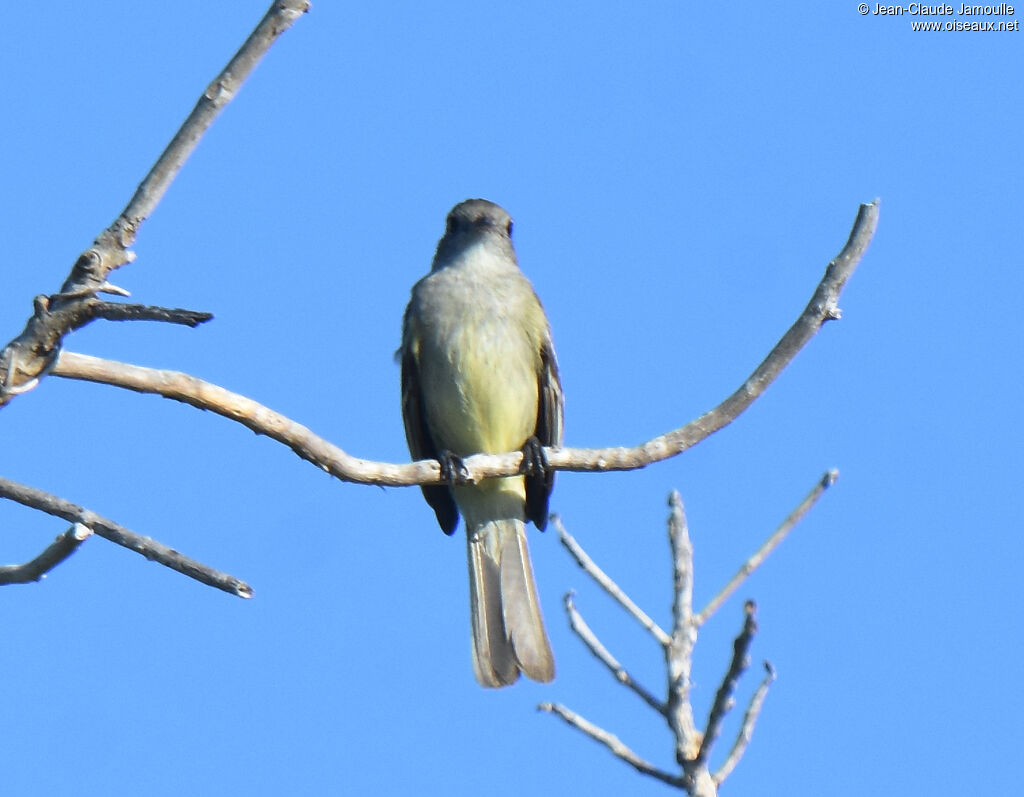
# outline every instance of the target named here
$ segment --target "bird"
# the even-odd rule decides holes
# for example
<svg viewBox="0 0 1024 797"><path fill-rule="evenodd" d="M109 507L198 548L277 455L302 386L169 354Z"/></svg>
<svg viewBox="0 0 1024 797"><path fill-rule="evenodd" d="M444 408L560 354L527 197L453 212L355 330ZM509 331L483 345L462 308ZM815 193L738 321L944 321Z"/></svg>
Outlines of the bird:
<svg viewBox="0 0 1024 797"><path fill-rule="evenodd" d="M402 412L407 443L414 460L438 459L445 483L420 488L445 534L453 534L461 514L465 526L469 575L473 671L476 679L483 687L496 688L514 684L521 673L538 682L551 682L555 673L554 658L544 624L528 549L525 522L545 529L554 474L547 466L542 447L562 444L564 400L549 322L531 283L519 268L511 237L514 224L507 210L485 199L468 199L456 205L449 213L428 274L414 285L403 319L401 359ZM466 484L461 459L476 453L503 453L522 449L524 454L522 474Z"/></svg>

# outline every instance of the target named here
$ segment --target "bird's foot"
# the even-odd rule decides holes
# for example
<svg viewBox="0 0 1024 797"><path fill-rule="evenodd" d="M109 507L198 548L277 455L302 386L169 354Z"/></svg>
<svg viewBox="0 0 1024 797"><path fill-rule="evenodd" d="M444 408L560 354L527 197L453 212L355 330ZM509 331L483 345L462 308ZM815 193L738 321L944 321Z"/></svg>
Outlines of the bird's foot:
<svg viewBox="0 0 1024 797"><path fill-rule="evenodd" d="M450 451L444 450L438 455L438 460L440 467L442 480L450 486L454 486L467 483L469 479L469 471L465 466L461 457L456 455Z"/></svg>
<svg viewBox="0 0 1024 797"><path fill-rule="evenodd" d="M548 461L544 451L544 447L534 435L527 439L522 449L523 455L520 472L530 477L545 478L549 470Z"/></svg>

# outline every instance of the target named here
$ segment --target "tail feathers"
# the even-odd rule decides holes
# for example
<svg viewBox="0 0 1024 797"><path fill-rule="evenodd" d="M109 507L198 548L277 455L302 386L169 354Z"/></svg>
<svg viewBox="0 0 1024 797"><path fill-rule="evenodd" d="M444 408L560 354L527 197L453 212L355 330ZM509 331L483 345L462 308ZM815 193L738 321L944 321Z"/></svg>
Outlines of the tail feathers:
<svg viewBox="0 0 1024 797"><path fill-rule="evenodd" d="M554 678L554 660L541 615L527 546L524 523L520 520L509 519L488 522L468 536L474 671L478 682L487 687L502 687L516 682L520 671L533 680L547 682Z"/></svg>
<svg viewBox="0 0 1024 797"><path fill-rule="evenodd" d="M502 542L500 557L500 566L502 610L505 629L520 668L527 677L540 682L550 682L554 677L554 659L543 623L528 550L524 524L516 521L516 533L507 535Z"/></svg>
<svg viewBox="0 0 1024 797"><path fill-rule="evenodd" d="M473 650L472 654L474 673L477 680L482 686L494 688L510 685L519 678L519 670L512 647L505 635L501 607L501 582L498 563L486 553L482 540L469 540L470 595Z"/></svg>

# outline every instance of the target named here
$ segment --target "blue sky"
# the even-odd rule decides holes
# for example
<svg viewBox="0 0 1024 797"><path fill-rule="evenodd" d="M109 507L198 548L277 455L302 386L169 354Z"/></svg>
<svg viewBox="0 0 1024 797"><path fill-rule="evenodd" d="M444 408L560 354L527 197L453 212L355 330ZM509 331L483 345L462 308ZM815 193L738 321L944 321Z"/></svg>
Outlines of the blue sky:
<svg viewBox="0 0 1024 797"><path fill-rule="evenodd" d="M842 298L843 320L829 325L740 420L684 455L630 474L560 474L552 504L570 531L642 606L667 625L671 595L665 497L677 488L686 503L697 560L696 602L705 602L829 467L842 477L798 529L702 631L695 660L695 709L704 716L727 664L745 597L758 601L760 629L752 654L779 670L749 751L725 788L730 795L1015 793L1022 689L1014 670L1024 651L1012 602L1021 584L1021 354L1021 33L912 33L910 17L860 16L854 2L708 6L689 3L348 4L322 0L280 40L204 140L138 238L137 261L114 276L139 302L212 311L217 320L195 331L163 325L97 323L67 339L72 351L189 372L268 404L364 459L407 462L393 356L409 288L427 269L448 208L471 195L498 201L516 217L516 247L551 319L566 395L567 445L634 445L695 418L737 387L795 318L848 233L859 203L882 197L879 234ZM652 690L664 685L658 650L573 564L552 533L531 535L534 564L559 669L555 683L482 691L470 673L465 544L442 535L417 490L344 485L234 423L160 398L53 378L1 411L2 474L77 502L253 584L254 600L233 599L95 538L41 583L0 591L0 695L7 719L0 757L8 794L442 794L669 793L534 706L561 701L612 732L653 763L671 766L671 738L657 717L603 671L569 632L560 603L566 590L610 649ZM6 262L0 319L7 340L20 332L36 294L56 292L78 253L115 217L199 95L265 11L265 0L148 4L39 2L0 29L0 219ZM14 505L0 504L0 562L24 562L67 526ZM740 684L741 706L756 686L756 668Z"/></svg>

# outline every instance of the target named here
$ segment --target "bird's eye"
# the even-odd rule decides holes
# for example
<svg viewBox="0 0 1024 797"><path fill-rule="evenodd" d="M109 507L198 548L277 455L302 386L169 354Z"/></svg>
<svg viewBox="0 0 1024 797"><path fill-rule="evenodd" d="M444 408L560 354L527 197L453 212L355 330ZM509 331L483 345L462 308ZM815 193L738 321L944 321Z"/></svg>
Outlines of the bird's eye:
<svg viewBox="0 0 1024 797"><path fill-rule="evenodd" d="M512 220L509 220L506 227L506 232L509 237L511 237L514 225Z"/></svg>

